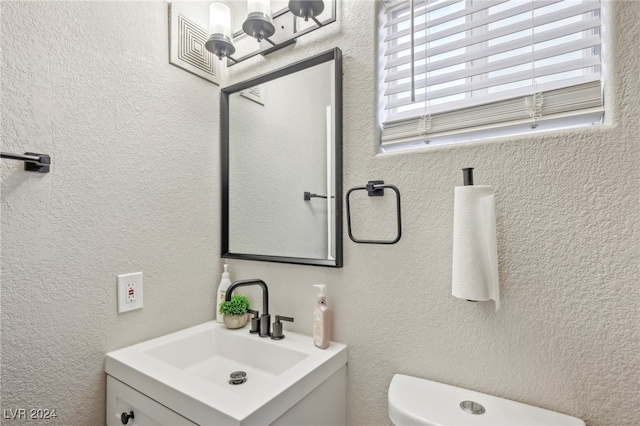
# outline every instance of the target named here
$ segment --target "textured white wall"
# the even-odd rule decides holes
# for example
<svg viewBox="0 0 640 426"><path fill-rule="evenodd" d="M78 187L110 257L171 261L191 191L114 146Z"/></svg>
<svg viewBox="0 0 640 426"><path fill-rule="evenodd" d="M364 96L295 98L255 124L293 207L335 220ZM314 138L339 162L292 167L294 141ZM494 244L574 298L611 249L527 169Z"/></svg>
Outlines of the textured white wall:
<svg viewBox="0 0 640 426"><path fill-rule="evenodd" d="M2 160L2 342L1 409L36 408L57 409L57 419L46 424L104 425L105 399L104 354L109 351L212 319L214 308L214 285L219 279L219 158L217 142L218 87L168 64L167 4L163 2L2 2L2 151L15 152L33 150L53 155L52 172L43 175L23 172L21 163ZM144 309L117 315L116 274L144 271ZM10 425L27 422L0 420Z"/></svg>
<svg viewBox="0 0 640 426"><path fill-rule="evenodd" d="M393 373L401 372L507 397L584 418L589 426L638 425L640 413L637 403L638 333L638 206L640 153L638 148L640 3L629 1L606 2L612 16L608 26L607 95L608 126L378 156L375 111L375 1L344 1L339 4L339 22L305 37L291 48L232 67L234 83L336 46L344 50L345 190L379 177L402 190L404 230L402 241L392 246L356 245L345 237L345 268L337 269L230 260L233 279L261 277L270 285L273 314L293 315L297 321L284 327L310 334L315 291L310 284L326 281L335 316L335 340L349 344L349 423L355 425L387 425L386 390ZM166 5L154 3L42 3L16 4L2 2L2 75L3 151L19 151L28 148L53 154L53 172L43 176L24 175L17 164L2 161L2 408L31 407L58 408L58 424L100 424L104 418L103 355L107 351L212 318L213 288L219 277L219 209L217 129L217 94L216 87L167 64ZM460 183L463 166L476 166L476 182L492 185L496 190L503 308L496 314L490 304L472 304L450 297L450 276L453 188ZM145 270L145 309L116 315L115 274ZM192 161L193 152L203 154L202 167Z"/></svg>

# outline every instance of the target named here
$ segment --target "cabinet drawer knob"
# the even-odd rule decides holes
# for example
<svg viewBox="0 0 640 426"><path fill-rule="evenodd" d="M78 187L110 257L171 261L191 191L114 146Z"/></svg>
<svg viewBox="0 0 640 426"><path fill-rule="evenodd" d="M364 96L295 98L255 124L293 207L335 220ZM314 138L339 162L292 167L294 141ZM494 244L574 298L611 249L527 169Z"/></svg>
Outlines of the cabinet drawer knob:
<svg viewBox="0 0 640 426"><path fill-rule="evenodd" d="M123 425L129 424L128 423L129 419L134 419L134 412L132 411L129 413L123 412L121 415L121 421Z"/></svg>

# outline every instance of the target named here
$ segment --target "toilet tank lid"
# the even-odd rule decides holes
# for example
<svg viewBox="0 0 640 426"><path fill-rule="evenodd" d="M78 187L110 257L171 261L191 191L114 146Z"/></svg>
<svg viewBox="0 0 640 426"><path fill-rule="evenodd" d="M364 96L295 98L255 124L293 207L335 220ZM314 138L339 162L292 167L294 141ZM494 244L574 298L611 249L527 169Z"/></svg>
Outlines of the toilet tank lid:
<svg viewBox="0 0 640 426"><path fill-rule="evenodd" d="M503 426L585 426L582 420L563 414L517 402L441 383L400 374L396 374L391 381L388 393L388 407L390 419L397 426L410 425L443 426L465 425L470 426L480 425ZM484 414L472 414L464 411L459 404L464 401L471 401L481 404L484 408Z"/></svg>

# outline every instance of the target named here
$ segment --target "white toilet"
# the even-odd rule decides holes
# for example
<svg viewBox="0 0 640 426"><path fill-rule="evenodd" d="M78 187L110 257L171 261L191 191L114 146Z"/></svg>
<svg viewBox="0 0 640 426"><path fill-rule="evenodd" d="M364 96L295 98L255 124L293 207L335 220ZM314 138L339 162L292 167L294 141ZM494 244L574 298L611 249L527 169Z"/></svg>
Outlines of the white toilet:
<svg viewBox="0 0 640 426"><path fill-rule="evenodd" d="M390 384L388 394L388 410L391 421L397 426L419 425L432 426L474 426L478 425L495 426L585 426L584 422L578 418L517 402L448 385L405 375L396 374Z"/></svg>

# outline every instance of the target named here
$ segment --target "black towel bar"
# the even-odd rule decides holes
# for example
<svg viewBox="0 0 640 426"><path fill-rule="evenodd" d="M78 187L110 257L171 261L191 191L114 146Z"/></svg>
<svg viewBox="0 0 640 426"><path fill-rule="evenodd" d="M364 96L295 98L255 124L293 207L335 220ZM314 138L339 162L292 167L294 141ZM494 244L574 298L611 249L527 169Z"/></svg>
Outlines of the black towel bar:
<svg viewBox="0 0 640 426"><path fill-rule="evenodd" d="M15 154L3 152L0 154L0 158L15 160L24 161L25 163L24 167L25 171L32 171L42 173L48 173L50 170L51 159L50 155L27 152L24 155L20 154Z"/></svg>

